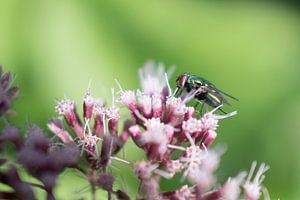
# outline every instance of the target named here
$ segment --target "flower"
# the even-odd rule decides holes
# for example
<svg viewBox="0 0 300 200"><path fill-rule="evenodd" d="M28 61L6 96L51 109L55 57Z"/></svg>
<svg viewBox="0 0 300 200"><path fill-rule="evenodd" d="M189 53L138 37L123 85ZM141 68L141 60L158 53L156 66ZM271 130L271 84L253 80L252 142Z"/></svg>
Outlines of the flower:
<svg viewBox="0 0 300 200"><path fill-rule="evenodd" d="M119 85L120 89L119 102L123 103L122 104L126 106L132 111L136 109L136 96L135 92L130 90L126 91L124 91L121 89L121 85L120 87Z"/></svg>
<svg viewBox="0 0 300 200"><path fill-rule="evenodd" d="M148 61L144 66L144 67L139 70L139 76L141 84L141 88L143 93L151 95L154 94L160 94L163 90L166 85L165 78L165 73L163 64L159 63L156 68L156 66L155 62L151 61Z"/></svg>
<svg viewBox="0 0 300 200"><path fill-rule="evenodd" d="M176 173L181 171L183 168L183 164L181 163L179 159L175 160L167 160L165 165L166 167L167 172L169 172L172 177L175 173Z"/></svg>
<svg viewBox="0 0 300 200"><path fill-rule="evenodd" d="M28 130L28 136L25 144L22 148L18 153L18 162L21 163L30 174L40 180L48 191L52 191L54 187L57 177L66 167L70 167L76 165L79 159L79 150L76 145L70 143L63 146L51 146L51 140L45 136L42 130L37 127L33 127Z"/></svg>
<svg viewBox="0 0 300 200"><path fill-rule="evenodd" d="M192 193L191 188L190 188L186 185L183 186L183 187L176 191L174 197L179 200L187 200L191 199L194 195Z"/></svg>
<svg viewBox="0 0 300 200"><path fill-rule="evenodd" d="M68 143L73 142L73 139L67 131L63 128L63 124L61 120L57 119L52 119L50 120L49 120L48 124L47 124L50 131L51 131L65 143Z"/></svg>
<svg viewBox="0 0 300 200"><path fill-rule="evenodd" d="M159 194L159 176L153 174L154 171L158 166L154 164L153 166L150 162L142 161L141 161L134 164L134 169L138 177L141 181L141 186L140 188L141 192L145 194L145 198L148 199L158 199L160 195Z"/></svg>
<svg viewBox="0 0 300 200"><path fill-rule="evenodd" d="M55 108L56 112L63 116L64 116L65 119L70 128L74 131L79 138L81 138L84 136L84 132L81 121L80 120L78 114L76 110L75 102L65 98L57 103L57 105Z"/></svg>
<svg viewBox="0 0 300 200"><path fill-rule="evenodd" d="M49 130L62 140L65 144L70 143L76 142L90 156L95 157L99 154L98 149L98 142L102 140L105 134L109 133L116 135L118 134L118 125L120 116L119 113L119 108L114 106L114 100L112 107L105 107L104 102L100 99L95 99L91 94L89 86L83 99L83 118L84 124L82 124L81 120L77 112L76 106L74 101L65 98L65 99L59 101L55 109L57 113L63 116L67 124L71 129L77 136L77 138L73 139L68 131L64 128L61 120L56 118L49 120L47 125L48 125ZM93 128L89 127L92 120L94 120L94 124ZM120 139L127 139L125 136Z"/></svg>
<svg viewBox="0 0 300 200"><path fill-rule="evenodd" d="M246 173L244 172L240 173L235 177L233 178L228 178L228 179L225 184L221 187L221 197L225 200L239 200L241 189L241 184L243 183L246 176Z"/></svg>
<svg viewBox="0 0 300 200"><path fill-rule="evenodd" d="M210 150L203 150L193 144L191 146L187 148L186 152L186 156L181 158L181 160L184 164L185 168L184 177L188 177L191 180L196 184L201 193L206 191L210 188L212 187L216 180L215 181L214 173L215 171L218 167L220 160L220 153L216 151Z"/></svg>
<svg viewBox="0 0 300 200"><path fill-rule="evenodd" d="M0 65L0 116L2 116L10 113L8 113L8 112L12 105L13 100L15 100L19 93L19 87L15 85L13 85L13 82L15 78L15 76L13 76L8 72L3 73L2 65Z"/></svg>
<svg viewBox="0 0 300 200"><path fill-rule="evenodd" d="M257 164L257 162L255 161L253 162L247 177L246 181L243 186L246 200L257 200L260 198L263 186L261 185L265 177L264 174L269 168L269 166L268 166L263 163L262 163L257 171L257 172L253 179L253 175ZM252 178L252 182L251 180Z"/></svg>
<svg viewBox="0 0 300 200"><path fill-rule="evenodd" d="M150 157L154 159L155 158L161 159L166 153L168 149L169 138L172 137L173 131L168 129L169 128L173 128L160 122L160 119L155 118L151 118L145 122L146 131L144 131L141 135L141 139L144 144L145 147L146 145L147 152L149 156Z"/></svg>

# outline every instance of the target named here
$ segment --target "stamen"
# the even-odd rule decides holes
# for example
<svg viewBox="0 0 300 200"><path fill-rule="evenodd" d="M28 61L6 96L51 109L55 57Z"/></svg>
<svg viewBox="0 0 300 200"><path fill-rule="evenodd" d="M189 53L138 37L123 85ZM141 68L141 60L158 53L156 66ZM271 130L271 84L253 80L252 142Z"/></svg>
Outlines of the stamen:
<svg viewBox="0 0 300 200"><path fill-rule="evenodd" d="M171 179L173 176L173 175L167 172L160 169L155 169L154 172L155 173L167 179Z"/></svg>
<svg viewBox="0 0 300 200"><path fill-rule="evenodd" d="M111 88L112 96L112 108L116 107L115 106L115 101L114 88Z"/></svg>
<svg viewBox="0 0 300 200"><path fill-rule="evenodd" d="M159 167L159 163L158 165L157 163L152 165L148 168L147 173L150 173Z"/></svg>
<svg viewBox="0 0 300 200"><path fill-rule="evenodd" d="M95 158L96 158L96 154L88 149L84 147L83 146L83 150L87 152L89 154Z"/></svg>
<svg viewBox="0 0 300 200"><path fill-rule="evenodd" d="M121 86L121 85L117 79L115 79L115 81L117 85L118 86L121 93L125 92L124 91Z"/></svg>
<svg viewBox="0 0 300 200"><path fill-rule="evenodd" d="M262 191L264 195L264 199L267 200L271 200L270 197L270 195L266 187L262 187Z"/></svg>
<svg viewBox="0 0 300 200"><path fill-rule="evenodd" d="M98 145L95 145L95 150L97 158L101 157L100 156L100 154L99 150ZM102 140L101 139L101 141L102 141Z"/></svg>
<svg viewBox="0 0 300 200"><path fill-rule="evenodd" d="M86 135L86 131L88 128L88 133L92 133L91 132L89 128L89 119L85 118L84 131L84 138Z"/></svg>
<svg viewBox="0 0 300 200"><path fill-rule="evenodd" d="M167 144L168 148L173 149L184 151L186 151L186 148L181 146L174 145L168 144L168 146Z"/></svg>
<svg viewBox="0 0 300 200"><path fill-rule="evenodd" d="M87 94L90 94L91 89L89 88L91 88L91 84L92 80L90 78L87 89Z"/></svg>
<svg viewBox="0 0 300 200"><path fill-rule="evenodd" d="M114 160L130 165L131 164L129 161L119 158L119 157L112 156L110 157L113 161Z"/></svg>
<svg viewBox="0 0 300 200"><path fill-rule="evenodd" d="M180 132L182 130L179 128L174 128L174 132Z"/></svg>
<svg viewBox="0 0 300 200"><path fill-rule="evenodd" d="M185 181L187 176L189 172L187 169L186 172L185 170L180 180L181 183Z"/></svg>
<svg viewBox="0 0 300 200"><path fill-rule="evenodd" d="M237 114L237 111L233 111L233 112L223 115L215 115L216 119L223 119L231 117Z"/></svg>
<svg viewBox="0 0 300 200"><path fill-rule="evenodd" d="M167 75L172 76L175 71L176 67L175 65L171 65L168 69L167 71Z"/></svg>
<svg viewBox="0 0 300 200"><path fill-rule="evenodd" d="M174 97L175 95L179 89L177 86L173 93L170 97Z"/></svg>
<svg viewBox="0 0 300 200"><path fill-rule="evenodd" d="M103 126L103 133L106 134L107 132L107 128L106 123L107 125L106 116L105 118L106 114L104 112L102 116Z"/></svg>
<svg viewBox="0 0 300 200"><path fill-rule="evenodd" d="M246 182L250 182L251 179L253 175L255 168L257 164L257 163L255 160L252 164L249 172L248 175Z"/></svg>
<svg viewBox="0 0 300 200"><path fill-rule="evenodd" d="M253 182L257 182L261 183L262 182L264 178L263 174L269 169L269 166L265 165L265 163L262 163L260 166L254 179Z"/></svg>
<svg viewBox="0 0 300 200"><path fill-rule="evenodd" d="M197 93L203 90L202 89L201 87L196 90L192 92L188 93L188 94L184 99L182 102L184 104L185 104L194 98Z"/></svg>
<svg viewBox="0 0 300 200"><path fill-rule="evenodd" d="M145 122L148 120L136 109L133 111L134 113L137 117L138 118L144 122Z"/></svg>
<svg viewBox="0 0 300 200"><path fill-rule="evenodd" d="M206 153L207 152L208 152L206 145L204 143L200 144L202 145Z"/></svg>
<svg viewBox="0 0 300 200"><path fill-rule="evenodd" d="M195 144L193 139L190 135L189 133L185 132L184 133L185 135L189 141L192 146L196 145Z"/></svg>
<svg viewBox="0 0 300 200"><path fill-rule="evenodd" d="M241 183L242 183L246 177L247 176L247 172L243 171L244 172L239 173L236 178L240 184Z"/></svg>
<svg viewBox="0 0 300 200"><path fill-rule="evenodd" d="M169 83L168 78L168 76L166 72L165 73L165 78L168 89L168 97L167 98L172 96L172 90Z"/></svg>

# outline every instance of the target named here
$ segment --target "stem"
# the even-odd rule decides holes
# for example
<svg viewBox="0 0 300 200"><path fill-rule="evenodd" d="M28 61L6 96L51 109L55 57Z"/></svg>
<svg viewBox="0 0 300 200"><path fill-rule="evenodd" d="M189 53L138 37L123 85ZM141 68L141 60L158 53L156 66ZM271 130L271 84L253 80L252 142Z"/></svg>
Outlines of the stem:
<svg viewBox="0 0 300 200"><path fill-rule="evenodd" d="M141 198L140 197L141 189L141 184L142 184L140 180L138 187L136 198L137 199Z"/></svg>
<svg viewBox="0 0 300 200"><path fill-rule="evenodd" d="M128 161L117 157L111 156L111 159L124 163L129 165L132 164Z"/></svg>
<svg viewBox="0 0 300 200"><path fill-rule="evenodd" d="M106 191L108 192L108 200L111 200L111 192L110 191Z"/></svg>
<svg viewBox="0 0 300 200"><path fill-rule="evenodd" d="M92 200L96 200L96 189L94 184L93 183L91 184L92 190Z"/></svg>
<svg viewBox="0 0 300 200"><path fill-rule="evenodd" d="M47 200L55 200L55 199L52 189L51 190L47 190Z"/></svg>
<svg viewBox="0 0 300 200"><path fill-rule="evenodd" d="M48 189L43 185L35 183L28 182L24 182L26 183L33 187L37 187L42 189L46 191L47 193L47 200L55 200L55 197L53 193L52 189Z"/></svg>

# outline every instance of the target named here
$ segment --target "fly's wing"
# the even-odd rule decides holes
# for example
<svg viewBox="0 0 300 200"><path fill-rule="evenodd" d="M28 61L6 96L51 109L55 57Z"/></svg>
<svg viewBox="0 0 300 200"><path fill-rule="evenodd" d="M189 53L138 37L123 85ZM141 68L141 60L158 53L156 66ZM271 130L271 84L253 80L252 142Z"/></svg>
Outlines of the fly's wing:
<svg viewBox="0 0 300 200"><path fill-rule="evenodd" d="M219 89L214 85L208 81L206 80L204 83L206 87L207 85L208 89L213 90L214 90L218 93L220 93L237 101L238 101L240 100L235 97Z"/></svg>
<svg viewBox="0 0 300 200"><path fill-rule="evenodd" d="M209 92L218 98L224 103L230 105L230 103L225 99L224 95L229 97L237 101L239 101L238 99L220 90L215 86L209 82L207 80L204 84L207 88Z"/></svg>
<svg viewBox="0 0 300 200"><path fill-rule="evenodd" d="M235 97L229 94L222 91L217 88L215 88L219 93L224 94L224 95L229 97L237 101L238 101L240 100Z"/></svg>

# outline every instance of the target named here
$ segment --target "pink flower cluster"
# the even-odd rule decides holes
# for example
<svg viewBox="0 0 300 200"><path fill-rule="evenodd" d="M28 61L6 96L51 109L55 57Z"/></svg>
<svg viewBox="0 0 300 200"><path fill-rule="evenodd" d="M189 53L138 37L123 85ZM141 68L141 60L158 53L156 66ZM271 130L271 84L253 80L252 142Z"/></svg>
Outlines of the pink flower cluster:
<svg viewBox="0 0 300 200"><path fill-rule="evenodd" d="M59 101L56 107L56 112L63 116L66 122L69 127L77 136L73 139L70 133L64 128L62 120L58 118L49 120L48 125L49 130L55 134L58 137L65 143L70 143L76 141L82 149L95 159L97 159L97 155L99 155L98 146L98 142L103 140L104 135L109 134L114 136L118 136L118 125L120 116L119 112L119 108L115 107L113 99L112 107L106 107L104 103L101 99L96 99L92 97L89 87L83 99L83 123L81 120L77 112L75 102L65 98L65 99ZM124 142L127 140L127 136L123 137L117 137ZM92 120L93 122L93 128L91 128Z"/></svg>
<svg viewBox="0 0 300 200"><path fill-rule="evenodd" d="M235 178L231 178L222 186L217 189L210 191L216 183L216 179L214 173L218 168L221 154L221 151L207 149L217 136L218 120L236 115L236 111L225 115L219 115L215 114L218 108L212 110L199 117L197 117L195 108L187 105L195 93L192 92L184 97L176 97L174 96L168 82L168 74L164 73L163 66L154 67L156 63L148 63L145 68L140 71L141 90L123 90L119 83L120 92L119 97L119 102L128 108L135 123L129 128L129 132L134 142L146 152L148 161L142 161L138 162L133 166L141 182L141 191L146 199L220 199L226 199L230 200L239 199L241 187L244 187L245 199L250 200L259 199L262 189L260 184L262 180L261 176L268 168L264 165L261 166L253 182L245 181L245 173L242 173ZM159 179L163 177L168 179L172 178L175 174L183 172L183 179L187 178L192 182L192 186L185 185L176 191L163 193L159 191ZM180 156L176 156L175 151L181 151Z"/></svg>
<svg viewBox="0 0 300 200"><path fill-rule="evenodd" d="M118 138L124 143L130 136L137 146L146 152L147 161L130 162L140 181L138 199L160 200L164 199L185 200L191 199L208 200L222 199L229 200L239 200L243 188L245 200L258 200L264 190L261 184L268 166L262 164L253 180L252 178L256 163L254 163L248 175L244 172L233 178L229 178L225 183L215 188L216 182L215 171L219 168L220 157L223 151L209 148L217 136L218 120L233 116L236 112L223 115L216 114L218 107L200 116L195 108L186 104L193 99L195 92L179 97L174 96L168 81L169 74L165 72L163 66L149 61L139 72L141 84L141 90L124 90L117 80L119 91L117 101L129 110L131 117L130 121L125 124L123 132ZM104 135L108 134L118 136L119 110L115 105L114 99L111 107L106 107L102 101L93 98L88 89L83 102L84 123L82 123L76 111L75 102L65 99L58 103L56 111L63 116L70 129L76 134L78 143L91 155L96 155L98 143L103 140ZM159 183L161 178L171 179L177 173L182 173L182 180L188 179L192 185L185 185L175 191L161 192ZM49 129L65 143L74 141L59 119L53 119L48 122ZM94 121L92 129L90 126L92 119Z"/></svg>

